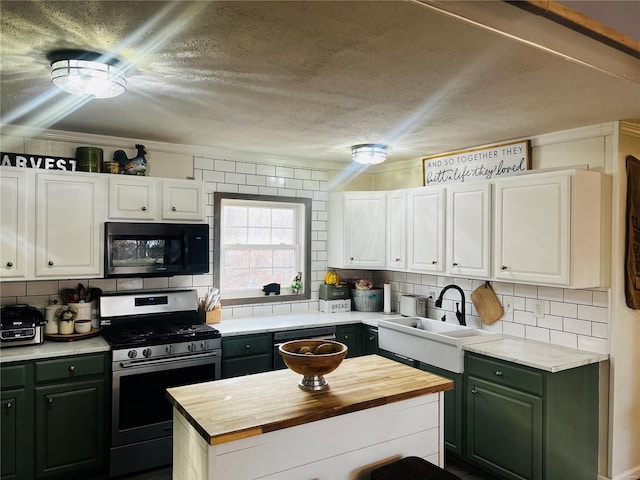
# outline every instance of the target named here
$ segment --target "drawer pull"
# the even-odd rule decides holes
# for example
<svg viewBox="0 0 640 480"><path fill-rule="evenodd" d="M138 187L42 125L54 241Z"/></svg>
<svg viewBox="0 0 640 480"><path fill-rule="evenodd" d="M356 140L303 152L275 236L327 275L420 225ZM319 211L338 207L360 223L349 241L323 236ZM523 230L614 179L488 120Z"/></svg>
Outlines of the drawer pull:
<svg viewBox="0 0 640 480"><path fill-rule="evenodd" d="M6 265L8 268L12 268L13 266L13 262L9 261L9 263L8 261Z"/></svg>
<svg viewBox="0 0 640 480"><path fill-rule="evenodd" d="M76 369L75 365L70 365L69 367L69 371L72 372L74 372Z"/></svg>
<svg viewBox="0 0 640 480"><path fill-rule="evenodd" d="M54 401L52 397L47 397L47 403L51 405L52 403L53 405Z"/></svg>
<svg viewBox="0 0 640 480"><path fill-rule="evenodd" d="M350 339L349 338L349 335L344 335L343 339L344 338L346 340Z"/></svg>
<svg viewBox="0 0 640 480"><path fill-rule="evenodd" d="M12 403L11 402L7 402L6 404L6 408L9 409L13 408L12 407Z"/></svg>
<svg viewBox="0 0 640 480"><path fill-rule="evenodd" d="M436 259L435 261L434 259L432 262L432 265L436 265L437 263Z"/></svg>
<svg viewBox="0 0 640 480"><path fill-rule="evenodd" d="M501 371L496 371L495 374L497 376L503 376L503 372Z"/></svg>
<svg viewBox="0 0 640 480"><path fill-rule="evenodd" d="M395 258L395 262L399 262L400 260L400 258Z"/></svg>
<svg viewBox="0 0 640 480"><path fill-rule="evenodd" d="M251 347L251 345L250 344L246 344L245 347L245 349L250 349Z"/></svg>
<svg viewBox="0 0 640 480"><path fill-rule="evenodd" d="M458 265L457 261L456 263L455 261L453 264L454 267L457 267Z"/></svg>
<svg viewBox="0 0 640 480"><path fill-rule="evenodd" d="M350 260L353 261L354 259L354 257L350 257Z"/></svg>
<svg viewBox="0 0 640 480"><path fill-rule="evenodd" d="M174 206L170 209L174 212L178 211L176 210L178 209Z"/></svg>
<svg viewBox="0 0 640 480"><path fill-rule="evenodd" d="M505 271L506 270L509 268L505 265L502 265L501 268L501 270Z"/></svg>
<svg viewBox="0 0 640 480"><path fill-rule="evenodd" d="M142 206L141 210L143 211L143 212L147 210L147 207L146 206Z"/></svg>
<svg viewBox="0 0 640 480"><path fill-rule="evenodd" d="M54 264L54 262L53 261L49 261L48 264L49 266L53 266Z"/></svg>
<svg viewBox="0 0 640 480"><path fill-rule="evenodd" d="M473 389L472 387L471 393L475 395L476 393L477 395L478 391L475 387Z"/></svg>

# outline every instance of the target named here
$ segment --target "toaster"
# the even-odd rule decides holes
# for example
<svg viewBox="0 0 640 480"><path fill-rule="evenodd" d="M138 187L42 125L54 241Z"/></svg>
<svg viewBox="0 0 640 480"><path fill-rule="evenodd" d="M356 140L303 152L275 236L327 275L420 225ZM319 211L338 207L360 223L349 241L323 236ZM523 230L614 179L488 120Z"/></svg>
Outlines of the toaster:
<svg viewBox="0 0 640 480"><path fill-rule="evenodd" d="M40 309L30 306L22 304L5 306L0 309L1 328L0 329L0 344L2 347L15 346L36 345L44 342L44 318Z"/></svg>
<svg viewBox="0 0 640 480"><path fill-rule="evenodd" d="M411 317L416 316L427 317L427 297L418 295L405 294L401 296L400 301L400 315Z"/></svg>

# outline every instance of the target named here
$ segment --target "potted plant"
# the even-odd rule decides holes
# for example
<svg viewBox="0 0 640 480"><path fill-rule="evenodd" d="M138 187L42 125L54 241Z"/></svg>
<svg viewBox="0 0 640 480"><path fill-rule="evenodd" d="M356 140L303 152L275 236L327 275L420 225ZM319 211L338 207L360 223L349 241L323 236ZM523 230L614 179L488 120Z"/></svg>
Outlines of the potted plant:
<svg viewBox="0 0 640 480"><path fill-rule="evenodd" d="M59 334L72 334L74 331L74 323L77 316L77 310L69 305L62 305L56 312L56 318L58 322L59 330Z"/></svg>
<svg viewBox="0 0 640 480"><path fill-rule="evenodd" d="M290 287L292 290L293 294L297 295L301 294L303 286L301 279L301 272L298 272L297 276L294 279L290 285Z"/></svg>

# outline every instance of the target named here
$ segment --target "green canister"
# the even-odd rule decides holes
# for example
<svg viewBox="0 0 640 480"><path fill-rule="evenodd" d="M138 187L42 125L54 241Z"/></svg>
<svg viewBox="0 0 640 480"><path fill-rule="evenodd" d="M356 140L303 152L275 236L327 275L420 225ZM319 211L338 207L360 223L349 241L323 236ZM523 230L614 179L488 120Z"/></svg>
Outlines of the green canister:
<svg viewBox="0 0 640 480"><path fill-rule="evenodd" d="M78 147L76 150L76 171L95 172L101 172L103 157L103 150L95 147Z"/></svg>

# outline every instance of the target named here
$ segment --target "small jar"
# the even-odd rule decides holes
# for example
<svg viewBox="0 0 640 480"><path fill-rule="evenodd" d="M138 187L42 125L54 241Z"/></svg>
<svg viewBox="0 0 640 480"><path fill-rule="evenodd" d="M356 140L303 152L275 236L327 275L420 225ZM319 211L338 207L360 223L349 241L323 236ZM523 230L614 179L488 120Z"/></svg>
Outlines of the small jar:
<svg viewBox="0 0 640 480"><path fill-rule="evenodd" d="M74 323L76 323L72 320L59 320L58 322L59 334L65 334L63 335L73 334L74 332Z"/></svg>
<svg viewBox="0 0 640 480"><path fill-rule="evenodd" d="M56 310L61 307L58 305L50 305L45 307L45 334L51 335L52 334L58 334L59 330L58 323L56 317Z"/></svg>
<svg viewBox="0 0 640 480"><path fill-rule="evenodd" d="M81 320L76 320L74 324L74 328L76 333L80 334L89 333L91 330L91 320L89 319L85 319Z"/></svg>

